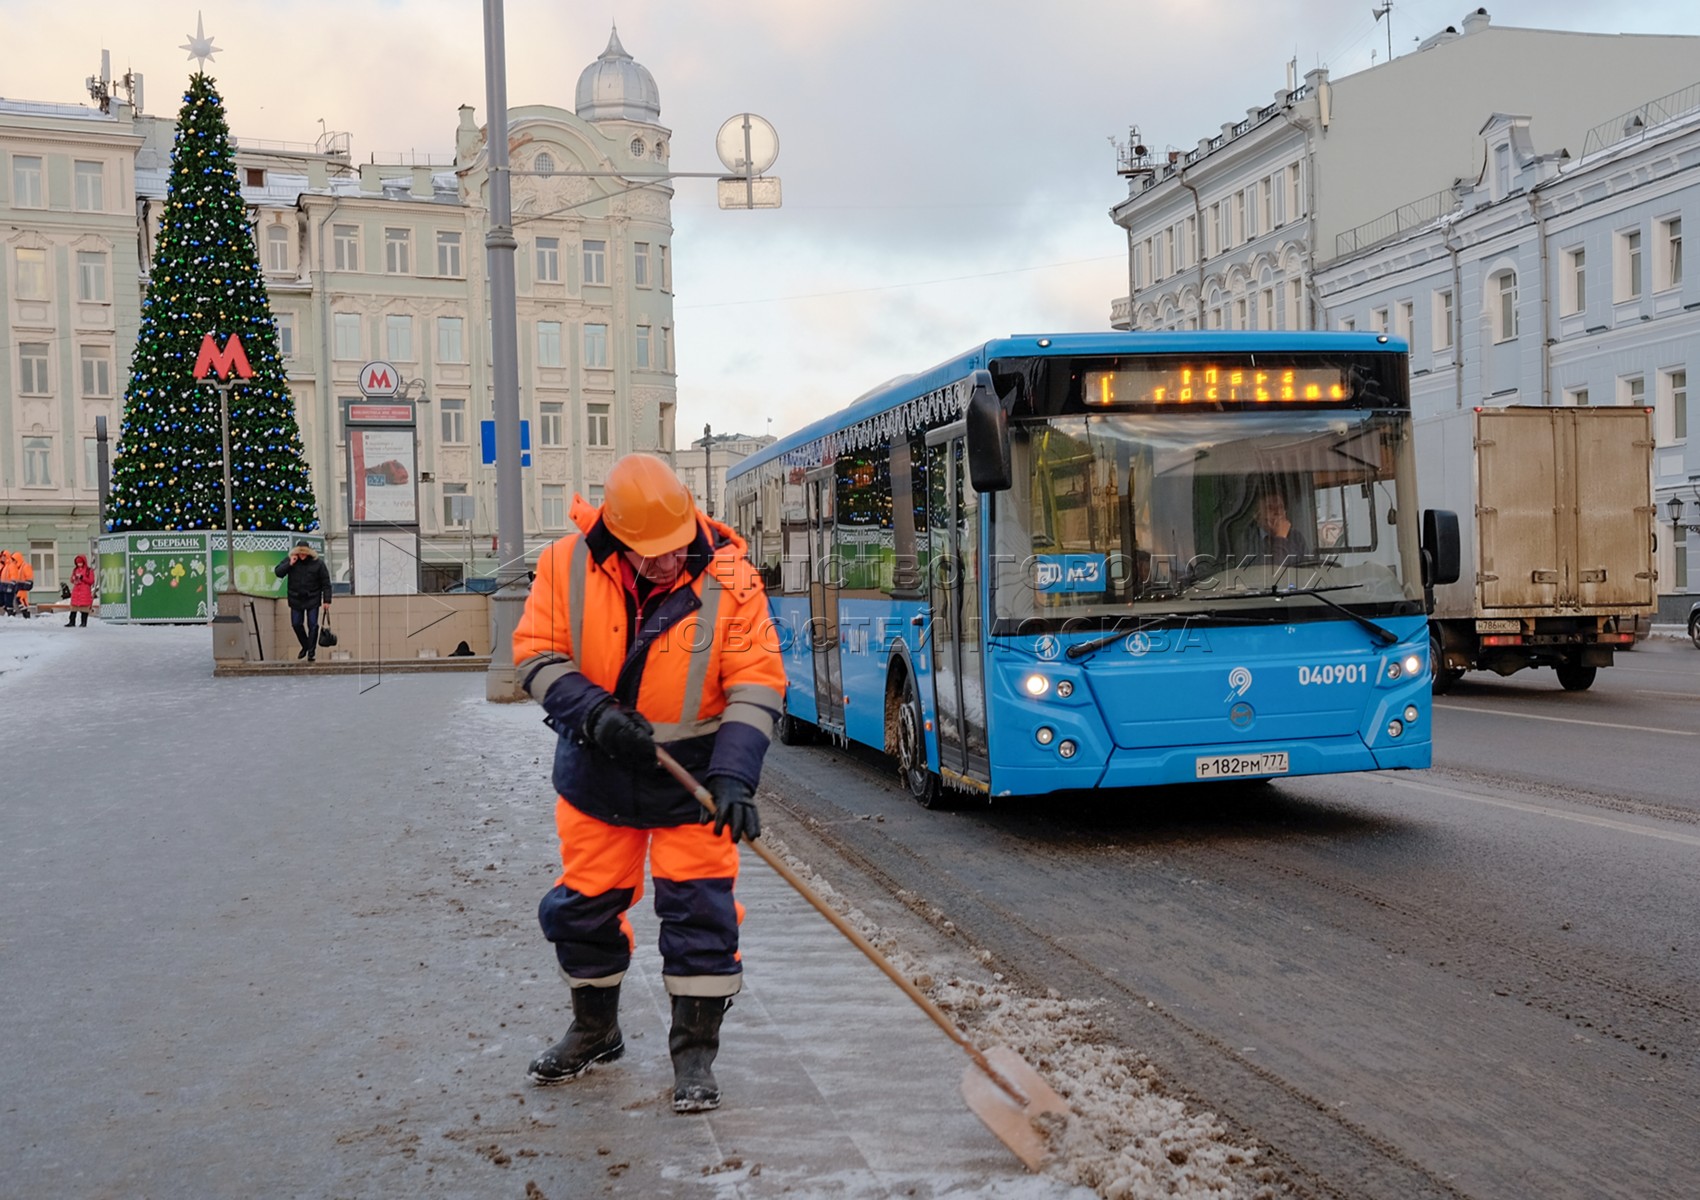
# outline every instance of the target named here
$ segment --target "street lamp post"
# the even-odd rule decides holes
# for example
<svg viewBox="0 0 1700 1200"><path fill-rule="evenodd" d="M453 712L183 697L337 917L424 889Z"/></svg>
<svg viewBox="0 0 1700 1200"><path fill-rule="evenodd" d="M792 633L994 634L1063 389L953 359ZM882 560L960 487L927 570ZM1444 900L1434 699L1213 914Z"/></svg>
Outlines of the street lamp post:
<svg viewBox="0 0 1700 1200"><path fill-rule="evenodd" d="M705 510L707 515L712 518L714 514L713 493L712 458L712 438L711 425L705 422L704 431L705 475L704 488Z"/></svg>
<svg viewBox="0 0 1700 1200"><path fill-rule="evenodd" d="M515 270L516 239L512 227L507 96L505 74L505 37L502 0L484 0L486 53L490 211L486 244L490 284L493 402L496 450L497 520L497 586L491 598L492 652L485 692L490 701L525 700L525 692L518 686L512 656L512 640L525 604L524 526L518 388Z"/></svg>

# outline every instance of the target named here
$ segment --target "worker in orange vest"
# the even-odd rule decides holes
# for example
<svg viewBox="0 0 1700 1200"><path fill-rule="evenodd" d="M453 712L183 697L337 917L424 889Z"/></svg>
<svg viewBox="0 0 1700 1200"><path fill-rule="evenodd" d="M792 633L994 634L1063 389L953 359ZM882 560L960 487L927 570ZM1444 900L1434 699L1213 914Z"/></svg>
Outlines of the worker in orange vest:
<svg viewBox="0 0 1700 1200"><path fill-rule="evenodd" d="M11 550L0 549L0 610L9 616L14 614L18 586L19 572L15 561L17 557Z"/></svg>
<svg viewBox="0 0 1700 1200"><path fill-rule="evenodd" d="M570 990L574 1018L565 1036L531 1062L528 1075L538 1085L560 1084L624 1053L618 1018L619 991L635 941L626 914L641 898L646 851L654 888L665 986L672 999L669 1047L675 1074L673 1109L683 1113L717 1108L722 1094L712 1072L723 1014L742 985L738 930L743 911L733 893L739 867L738 839L756 839L761 827L753 797L786 681L763 585L735 531L697 511L689 491L665 460L641 452L624 457L609 471L600 510L575 497L571 516L578 529L545 549L512 644L518 678L558 736L552 770L563 871L540 905L539 920ZM717 805L711 829L706 809L656 762L659 745L705 783Z"/></svg>

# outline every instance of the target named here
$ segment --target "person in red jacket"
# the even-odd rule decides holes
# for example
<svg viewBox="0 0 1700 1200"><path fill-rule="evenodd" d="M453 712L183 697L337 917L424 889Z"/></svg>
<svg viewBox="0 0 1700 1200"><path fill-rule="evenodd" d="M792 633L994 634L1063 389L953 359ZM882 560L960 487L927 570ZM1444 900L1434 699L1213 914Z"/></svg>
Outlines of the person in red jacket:
<svg viewBox="0 0 1700 1200"><path fill-rule="evenodd" d="M572 518L578 529L543 552L512 646L518 679L545 711L545 722L558 734L552 775L563 872L539 905L539 921L570 989L574 1018L565 1036L532 1061L528 1074L539 1085L559 1084L624 1053L618 1017L619 988L631 959L634 936L626 914L641 898L646 852L655 893L664 982L671 999L675 1112L694 1112L717 1108L722 1095L711 1070L724 1013L741 986L737 840L757 838L761 828L753 796L786 681L762 583L735 531L698 513L688 490L666 462L649 454L632 454L610 469L600 510L575 497ZM656 762L658 745L704 782L717 803L711 829L704 808Z"/></svg>
<svg viewBox="0 0 1700 1200"><path fill-rule="evenodd" d="M82 628L87 626L88 616L93 604L95 575L84 555L76 555L70 582L70 613L67 626L75 626L80 615Z"/></svg>

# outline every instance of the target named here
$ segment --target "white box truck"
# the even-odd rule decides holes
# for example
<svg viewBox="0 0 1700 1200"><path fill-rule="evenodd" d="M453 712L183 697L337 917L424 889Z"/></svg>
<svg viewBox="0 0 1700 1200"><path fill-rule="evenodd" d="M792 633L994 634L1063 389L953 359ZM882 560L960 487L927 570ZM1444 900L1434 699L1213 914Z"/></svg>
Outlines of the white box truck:
<svg viewBox="0 0 1700 1200"><path fill-rule="evenodd" d="M1467 670L1489 670L1505 676L1528 667L1552 667L1565 690L1585 690L1601 666L1611 666L1615 649L1632 646L1638 621L1649 622L1656 603L1651 459L1653 447L1650 410L1639 407L1509 407L1460 410L1416 423L1419 494L1424 505L1455 511L1459 517L1461 572L1458 581L1434 586L1430 623L1435 693L1447 691Z"/></svg>

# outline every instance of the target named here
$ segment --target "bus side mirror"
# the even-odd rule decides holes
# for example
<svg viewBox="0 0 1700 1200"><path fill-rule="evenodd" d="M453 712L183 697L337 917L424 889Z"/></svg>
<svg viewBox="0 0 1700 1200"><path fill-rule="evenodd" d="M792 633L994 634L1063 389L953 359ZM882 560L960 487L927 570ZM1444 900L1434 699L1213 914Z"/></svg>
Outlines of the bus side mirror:
<svg viewBox="0 0 1700 1200"><path fill-rule="evenodd" d="M1451 511L1430 509L1423 512L1422 527L1422 561L1425 587L1454 583L1460 576L1461 545L1457 513Z"/></svg>
<svg viewBox="0 0 1700 1200"><path fill-rule="evenodd" d="M1006 413L992 385L990 373L982 370L974 372L972 390L966 412L965 435L970 482L974 491L982 493L1004 491L1012 486L1011 448Z"/></svg>

